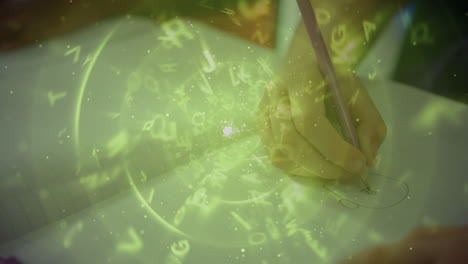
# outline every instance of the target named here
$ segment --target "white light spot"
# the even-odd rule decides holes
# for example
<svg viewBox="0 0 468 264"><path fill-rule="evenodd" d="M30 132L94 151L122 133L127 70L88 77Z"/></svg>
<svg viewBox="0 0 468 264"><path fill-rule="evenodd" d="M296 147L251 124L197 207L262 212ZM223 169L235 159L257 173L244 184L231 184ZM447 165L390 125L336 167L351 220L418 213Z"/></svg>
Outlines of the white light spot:
<svg viewBox="0 0 468 264"><path fill-rule="evenodd" d="M230 126L228 126L223 129L224 136L229 137L231 136L233 132L233 128Z"/></svg>

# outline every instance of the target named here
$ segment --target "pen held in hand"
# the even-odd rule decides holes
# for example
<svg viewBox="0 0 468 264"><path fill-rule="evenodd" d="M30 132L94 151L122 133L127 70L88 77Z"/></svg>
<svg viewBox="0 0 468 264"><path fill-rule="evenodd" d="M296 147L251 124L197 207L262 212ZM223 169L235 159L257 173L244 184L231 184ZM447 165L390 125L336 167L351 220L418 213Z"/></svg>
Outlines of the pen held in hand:
<svg viewBox="0 0 468 264"><path fill-rule="evenodd" d="M349 142L355 147L360 150L360 146L356 130L352 122L351 116L348 110L339 86L337 78L322 35L319 29L316 17L313 9L309 1L310 0L297 0L298 5L309 37L316 56L318 65L325 78L328 87L332 95L340 122L347 140ZM367 177L367 170L360 176L363 183L367 189L370 189Z"/></svg>

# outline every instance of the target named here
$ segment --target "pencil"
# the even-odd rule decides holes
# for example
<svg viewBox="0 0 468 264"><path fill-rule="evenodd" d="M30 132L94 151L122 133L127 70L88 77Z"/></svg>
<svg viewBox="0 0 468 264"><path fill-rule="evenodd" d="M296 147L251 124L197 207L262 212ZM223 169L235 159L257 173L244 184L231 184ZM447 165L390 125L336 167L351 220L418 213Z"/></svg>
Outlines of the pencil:
<svg viewBox="0 0 468 264"><path fill-rule="evenodd" d="M360 145L358 137L349 112L346 106L346 104L340 89L338 81L322 35L318 26L317 20L312 6L308 0L297 0L304 24L316 56L318 65L325 78L328 87L331 93L342 128L343 128L346 139L355 147L360 150ZM369 191L370 188L367 179L367 169L359 176L362 182Z"/></svg>

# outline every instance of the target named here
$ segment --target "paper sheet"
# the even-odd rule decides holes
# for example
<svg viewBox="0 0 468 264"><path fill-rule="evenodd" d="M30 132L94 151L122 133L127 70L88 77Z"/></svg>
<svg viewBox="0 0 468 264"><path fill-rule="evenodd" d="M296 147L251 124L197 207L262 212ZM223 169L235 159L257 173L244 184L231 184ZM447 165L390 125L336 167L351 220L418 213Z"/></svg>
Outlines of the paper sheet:
<svg viewBox="0 0 468 264"><path fill-rule="evenodd" d="M9 193L2 198L2 231L9 239L36 228L24 215L36 217L42 214L42 224L58 220L55 224L2 246L0 254L16 254L31 263L51 263L66 259L66 263L134 262L157 263L331 263L368 246L398 240L414 226L422 225L466 223L467 194L465 145L468 115L467 107L396 83L372 81L365 83L389 127L389 134L380 152L381 162L369 177L374 194L363 193L360 185L340 184L314 179L299 183L271 166L255 131L254 107L262 95L262 86L274 72L279 63L274 53L235 39L193 22L177 20L174 25L188 48L183 51L164 46L165 31L144 25L137 29L131 22L94 29L96 42L80 48L82 56L76 58L81 34L56 42L45 54L32 50L12 56L9 61L14 65L18 56L38 55L34 63L52 63L32 84L22 83L37 93L29 110L34 111L32 124L10 122L19 131L34 131L33 135L22 143L20 136L2 152L3 172L9 167L6 191L19 190L27 183L29 187L21 192L22 198ZM25 155L25 150L31 150L31 162L20 167L13 157ZM1 81L14 88L21 78L2 74ZM91 204L95 205L72 217L64 218L67 213L85 208ZM218 109L209 108L216 98L223 100ZM227 85L234 87L234 93L226 95L222 88ZM157 94L166 89L177 101ZM70 77L74 72L81 77L69 84ZM96 203L121 192L118 196L104 202ZM180 105L184 98L195 98ZM189 149L185 143L195 139ZM160 76L172 76L165 80Z"/></svg>

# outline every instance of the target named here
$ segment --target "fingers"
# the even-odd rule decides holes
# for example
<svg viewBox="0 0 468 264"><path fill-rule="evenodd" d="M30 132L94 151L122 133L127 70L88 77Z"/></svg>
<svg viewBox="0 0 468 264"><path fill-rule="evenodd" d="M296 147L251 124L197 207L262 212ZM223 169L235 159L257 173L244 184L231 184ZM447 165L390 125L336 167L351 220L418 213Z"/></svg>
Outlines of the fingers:
<svg viewBox="0 0 468 264"><path fill-rule="evenodd" d="M281 147L276 145L273 139L273 134L271 126L271 122L269 116L266 104L267 100L265 96L259 106L259 112L257 122L257 124L260 135L261 140L269 156L272 165L282 170L291 175L304 176L309 176L313 174L303 167L293 162L281 151Z"/></svg>
<svg viewBox="0 0 468 264"><path fill-rule="evenodd" d="M354 175L360 174L366 167L366 157L357 149L346 141L336 130L324 115L317 115L316 113L322 111L318 108L323 107L323 103L316 103L315 96L308 95L304 93L292 93L291 98L292 113L296 113L292 116L295 126L301 135L323 155L328 160L335 165Z"/></svg>
<svg viewBox="0 0 468 264"><path fill-rule="evenodd" d="M386 127L383 121L378 125L373 124L370 122L362 121L364 122L357 127L357 132L360 143L361 150L364 154L366 158L368 166L375 166L376 160L378 153L378 151L383 142L385 138L386 132Z"/></svg>
<svg viewBox="0 0 468 264"><path fill-rule="evenodd" d="M366 165L373 165L379 148L386 136L386 126L368 94L358 78L351 74L340 78L340 83L346 84L342 88L345 99L350 103L350 112L357 128L357 132L361 146L360 150L348 143L329 121L325 107L325 100L329 94L320 72L317 67L310 66L307 71L301 70L287 69L277 75L273 81L266 87L264 99L260 108L265 109L262 119L269 124L263 129L262 142L269 148L268 152L274 165L290 173L294 170L296 175L314 174L326 178L346 178L361 174L366 169Z"/></svg>
<svg viewBox="0 0 468 264"><path fill-rule="evenodd" d="M366 157L356 148L344 140L327 118L325 107L325 99L330 96L324 81L322 79L322 75L317 67L312 67L308 69L308 74L301 76L302 79L298 85L289 85L289 97L291 106L292 118L297 131L329 161L339 167L352 174L360 174L366 167Z"/></svg>
<svg viewBox="0 0 468 264"><path fill-rule="evenodd" d="M271 148L270 154L270 158L273 166L280 169L284 171L288 174L292 176L303 176L307 177L314 176L313 172L310 171L306 168L290 160L288 156L284 154L284 149L283 151L284 146L275 146Z"/></svg>
<svg viewBox="0 0 468 264"><path fill-rule="evenodd" d="M387 128L381 116L367 92L367 90L355 75L351 74L349 76L345 77L346 83L350 84L346 97L348 99L350 112L351 116L356 124L356 128L360 144L361 150L364 154L367 160L367 164L370 166L374 166L376 157L379 149L385 138L387 133Z"/></svg>
<svg viewBox="0 0 468 264"><path fill-rule="evenodd" d="M269 114L271 125L273 140L278 149L291 161L313 174L308 176L316 175L325 178L333 179L340 178L348 178L351 176L348 172L325 159L315 148L310 142L299 133L293 123L291 109L287 92L281 91L275 102L270 102L270 109Z"/></svg>

